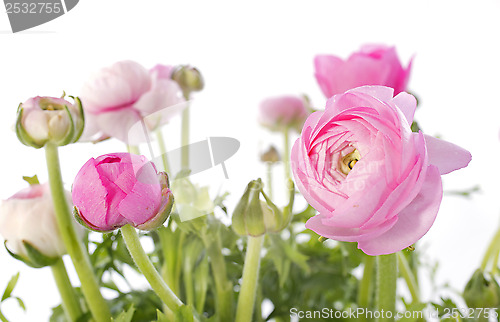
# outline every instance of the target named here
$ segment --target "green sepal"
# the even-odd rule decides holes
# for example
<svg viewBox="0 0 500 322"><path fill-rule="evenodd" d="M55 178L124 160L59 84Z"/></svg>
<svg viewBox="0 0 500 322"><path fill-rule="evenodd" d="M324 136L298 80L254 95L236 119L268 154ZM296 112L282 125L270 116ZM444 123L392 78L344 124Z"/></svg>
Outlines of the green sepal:
<svg viewBox="0 0 500 322"><path fill-rule="evenodd" d="M74 142L73 139L75 131L75 126L73 118L69 109L66 104L65 106L64 104L64 108L67 113L69 119L70 127L66 134L66 135L61 141L57 142L57 145L60 146L64 146L70 143Z"/></svg>
<svg viewBox="0 0 500 322"><path fill-rule="evenodd" d="M27 146L33 147L37 149L41 148L45 145L45 141L42 145L34 141L26 131L22 125L22 117L24 110L21 106L23 104L20 104L18 108L18 112L15 130L16 128L16 134L18 138L21 143Z"/></svg>
<svg viewBox="0 0 500 322"><path fill-rule="evenodd" d="M43 254L37 249L29 243L23 240L23 244L26 250L27 256L30 260L33 263L39 267L51 266L51 265L55 264L60 257L53 257L47 256Z"/></svg>
<svg viewBox="0 0 500 322"><path fill-rule="evenodd" d="M14 258L20 261L33 268L40 268L53 265L60 257L52 257L46 256L41 253L34 247L26 241L22 241L27 253L26 257L13 253L7 246L7 241L5 241L4 246L8 253Z"/></svg>
<svg viewBox="0 0 500 322"><path fill-rule="evenodd" d="M77 130L73 139L73 143L78 141L83 133L85 125L85 117L82 104L80 98L78 97L68 96L73 99L78 109L79 114L80 118L79 123L81 124L77 124Z"/></svg>
<svg viewBox="0 0 500 322"><path fill-rule="evenodd" d="M262 194L267 204L271 209L273 213L273 216L272 221L276 223L273 227L267 227L267 231L270 232L276 233L281 231L287 226L289 222L282 211L275 205L265 193L266 192L262 191Z"/></svg>
<svg viewBox="0 0 500 322"><path fill-rule="evenodd" d="M157 215L144 223L140 225L135 226L135 228L142 230L155 230L163 225L163 224L167 219L169 217L173 207L174 201L174 197L172 193L170 191L168 198L169 199L166 205L161 209Z"/></svg>
<svg viewBox="0 0 500 322"><path fill-rule="evenodd" d="M237 234L242 235L247 235L245 223L245 213L248 203L252 181L247 186L243 195L234 210L232 218L232 228Z"/></svg>
<svg viewBox="0 0 500 322"><path fill-rule="evenodd" d="M76 206L74 206L73 209L73 214L75 219L77 223L90 230L96 232L102 233L106 233L111 232L119 228L121 227L115 227L114 229L110 230L101 230L98 228L92 225L88 222L80 215L80 211L78 210Z"/></svg>
<svg viewBox="0 0 500 322"><path fill-rule="evenodd" d="M249 197L251 198L247 212L246 221L245 221L247 233L250 235L255 237L260 236L266 233L266 226L264 220L264 215L260 199L260 194L262 191L262 184L261 179L257 179L259 180L254 181L250 191L251 196Z"/></svg>
<svg viewBox="0 0 500 322"><path fill-rule="evenodd" d="M27 183L31 186L35 185L39 185L40 183L38 178L37 175L35 175L31 177L25 176L22 177L24 181L29 182Z"/></svg>

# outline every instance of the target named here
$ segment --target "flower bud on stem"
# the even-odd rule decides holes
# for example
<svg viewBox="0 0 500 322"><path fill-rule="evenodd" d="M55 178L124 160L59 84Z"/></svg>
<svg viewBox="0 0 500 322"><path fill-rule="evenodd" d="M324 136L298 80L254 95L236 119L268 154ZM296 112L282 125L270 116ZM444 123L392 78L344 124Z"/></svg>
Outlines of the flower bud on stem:
<svg viewBox="0 0 500 322"><path fill-rule="evenodd" d="M167 285L151 262L141 245L139 237L134 227L128 224L120 228L123 237L127 247L134 261L141 272L146 278L154 291L166 305L171 310L174 312L178 311L184 304L172 291ZM172 314L172 312L164 312L167 314ZM174 316L170 316L171 319Z"/></svg>
<svg viewBox="0 0 500 322"><path fill-rule="evenodd" d="M59 163L58 148L55 144L48 142L45 146L46 157L49 176L49 182L55 210L58 226L68 253L72 260L77 273L81 282L81 288L90 310L95 320L97 321L110 322L111 316L109 309L100 291L98 283L83 244L77 237L72 216L70 212L63 186Z"/></svg>
<svg viewBox="0 0 500 322"><path fill-rule="evenodd" d="M236 322L251 322L254 311L255 301L257 285L260 267L260 255L265 235L262 235L257 237L248 236L248 242L243 271L243 279L239 296L236 317Z"/></svg>

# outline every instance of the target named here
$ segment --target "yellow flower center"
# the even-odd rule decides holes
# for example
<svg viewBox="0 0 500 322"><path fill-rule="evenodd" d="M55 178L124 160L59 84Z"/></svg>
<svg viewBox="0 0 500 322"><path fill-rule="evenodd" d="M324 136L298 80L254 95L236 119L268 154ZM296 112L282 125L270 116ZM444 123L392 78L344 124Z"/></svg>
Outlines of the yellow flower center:
<svg viewBox="0 0 500 322"><path fill-rule="evenodd" d="M355 150L345 156L339 160L339 170L346 175L352 170L355 165L361 158L359 151L356 148Z"/></svg>

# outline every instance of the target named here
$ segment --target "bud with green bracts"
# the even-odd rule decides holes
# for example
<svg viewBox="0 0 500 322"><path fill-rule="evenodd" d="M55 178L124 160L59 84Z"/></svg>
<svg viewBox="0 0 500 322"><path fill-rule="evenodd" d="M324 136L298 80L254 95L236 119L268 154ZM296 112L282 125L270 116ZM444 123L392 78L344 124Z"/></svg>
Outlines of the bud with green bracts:
<svg viewBox="0 0 500 322"><path fill-rule="evenodd" d="M81 102L78 97L74 98L74 105L63 98L47 97L41 97L37 96L29 99L18 107L16 126L16 133L19 140L25 145L33 147L38 149L44 147L46 143L50 142L59 146L63 146L78 141L84 129L84 115Z"/></svg>
<svg viewBox="0 0 500 322"><path fill-rule="evenodd" d="M486 274L479 269L474 272L472 277L467 284L465 288L463 296L465 301L469 308L494 308L500 306L500 288L498 284L494 278L484 275Z"/></svg>
<svg viewBox="0 0 500 322"><path fill-rule="evenodd" d="M232 227L235 232L240 235L247 235L256 237L268 233L276 233L281 231L288 226L291 218L291 210L293 203L294 193L290 194L290 198L289 205L282 211L275 205L263 191L263 185L261 179L250 182L235 209L232 218ZM264 200L260 198L261 194Z"/></svg>

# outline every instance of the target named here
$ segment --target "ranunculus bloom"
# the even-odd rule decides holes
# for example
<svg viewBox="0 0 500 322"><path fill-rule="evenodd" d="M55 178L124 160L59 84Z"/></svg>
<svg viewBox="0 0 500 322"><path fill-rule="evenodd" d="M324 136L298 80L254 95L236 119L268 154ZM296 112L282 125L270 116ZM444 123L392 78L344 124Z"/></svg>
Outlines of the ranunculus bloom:
<svg viewBox="0 0 500 322"><path fill-rule="evenodd" d="M333 55L320 55L316 56L314 61L315 69L315 75L318 83L325 96L328 98L336 94L340 94L350 89L365 85L381 85L393 88L396 94L406 90L411 68L411 60L406 69L403 68L398 58L394 47L388 47L380 45L364 45L360 51L353 54L345 61Z"/></svg>
<svg viewBox="0 0 500 322"><path fill-rule="evenodd" d="M85 227L97 231L111 231L128 224L140 229L148 230L158 228L167 218L173 204L173 196L168 186L167 174L163 172L158 173L154 165L143 156L126 153L114 153L100 156L96 159L92 158L85 163L78 173L73 184L72 195L76 216Z"/></svg>
<svg viewBox="0 0 500 322"><path fill-rule="evenodd" d="M275 131L280 131L286 128L294 128L298 130L301 128L305 120L309 114L302 98L294 96L280 96L266 99L267 100L262 101L259 107L260 110L259 121L263 126Z"/></svg>
<svg viewBox="0 0 500 322"><path fill-rule="evenodd" d="M18 137L23 144L37 148L41 148L49 141L61 146L75 142L80 138L84 126L83 113L80 101L77 97L74 105L62 98L37 96L29 99L20 105L18 111L18 119L16 123L16 132Z"/></svg>
<svg viewBox="0 0 500 322"><path fill-rule="evenodd" d="M306 121L300 137L294 144L291 155L291 166L298 187L306 200L320 213L307 221L306 227L325 237L341 241L358 242L358 248L370 255L388 254L404 249L417 241L429 230L435 219L442 197L441 175L466 166L472 158L469 152L453 144L420 133L412 133L410 127L416 107L415 97L403 92L393 98L393 89L380 86L363 86L330 98L327 102L325 112L314 112Z"/></svg>
<svg viewBox="0 0 500 322"><path fill-rule="evenodd" d="M133 144L145 141L144 131L141 120L145 122L148 130L153 130L164 124L180 110L179 104L183 103L182 93L178 84L169 78L160 77L157 72L150 72L138 63L131 61L120 61L94 75L83 87L81 97L87 118L84 135L85 139L102 139L108 137L114 137L127 143Z"/></svg>
<svg viewBox="0 0 500 322"><path fill-rule="evenodd" d="M40 263L32 262L29 256L24 243L27 243L43 255L49 257L59 257L66 253L65 248L58 229L52 198L48 184L40 185L36 184L18 192L8 199L3 201L0 207L0 234L5 238L9 250L27 262L34 266L44 266ZM69 192L67 192L68 198L70 198Z"/></svg>

